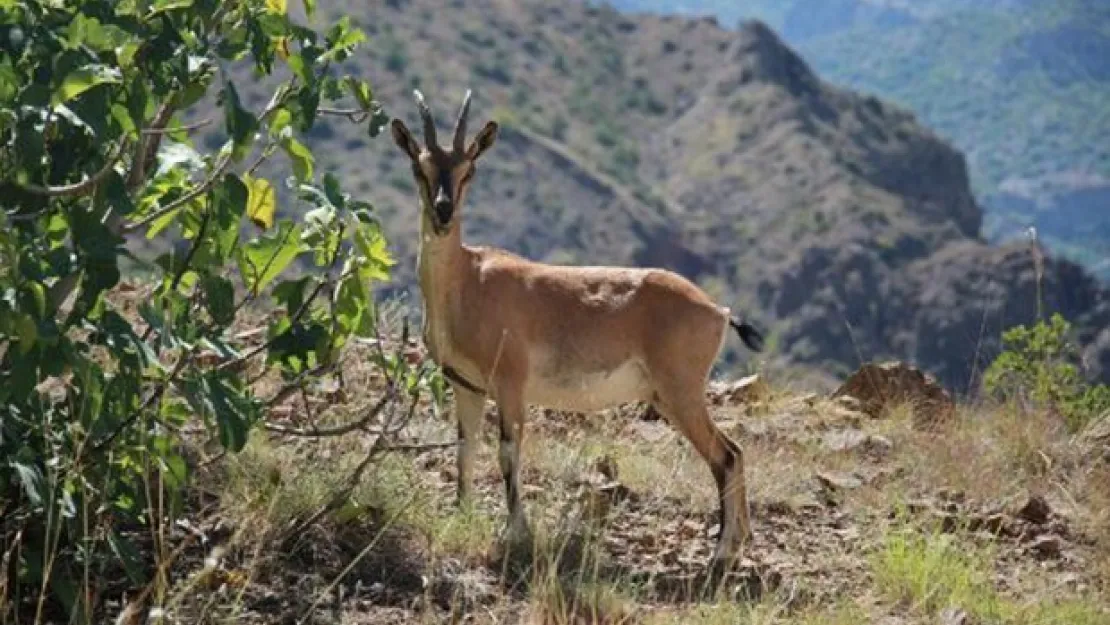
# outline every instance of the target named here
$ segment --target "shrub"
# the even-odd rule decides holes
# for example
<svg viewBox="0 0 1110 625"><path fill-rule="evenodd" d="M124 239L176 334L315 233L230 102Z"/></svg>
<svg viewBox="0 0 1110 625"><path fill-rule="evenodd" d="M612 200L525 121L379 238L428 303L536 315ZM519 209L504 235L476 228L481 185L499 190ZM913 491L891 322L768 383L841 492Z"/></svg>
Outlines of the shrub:
<svg viewBox="0 0 1110 625"><path fill-rule="evenodd" d="M350 337L373 335L376 313L370 287L388 278L391 261L371 206L350 197L330 173L317 178L313 153L300 141L325 111L320 102L348 97L356 108L330 111L368 123L370 137L378 136L387 119L366 82L332 73L364 38L344 17L323 35L292 22L282 2L147 2L22 0L0 10L0 39L12 44L0 59L0 299L0 549L0 622L31 609L35 621L100 622L105 588L147 587L164 562L149 562L137 540L156 540L181 510L190 472L184 453L184 431L201 430L232 454L243 448L249 434L282 398L328 376ZM153 267L154 293L139 304L137 320L106 296L119 284L129 234L164 243ZM179 114L217 88L226 139L213 154L197 153ZM262 110L247 110L233 81L220 68L232 61L249 63L261 77L286 64L292 76L276 88ZM263 162L282 152L290 161L297 220L280 217L275 183L256 173ZM229 332L252 302L272 301L278 313L263 320L266 341L246 349ZM251 364L279 372L285 384L273 395L257 396L246 372ZM289 276L298 263L307 270Z"/></svg>
<svg viewBox="0 0 1110 625"><path fill-rule="evenodd" d="M1003 400L1021 398L1059 410L1073 430L1081 428L1088 420L1110 409L1110 386L1102 384L1092 385L1085 381L1078 366L1079 356L1077 347L1070 342L1071 325L1057 312L1047 323L1043 320L1030 327L1022 325L1007 330L1002 337L1004 351L996 358L985 372L983 383L986 391Z"/></svg>

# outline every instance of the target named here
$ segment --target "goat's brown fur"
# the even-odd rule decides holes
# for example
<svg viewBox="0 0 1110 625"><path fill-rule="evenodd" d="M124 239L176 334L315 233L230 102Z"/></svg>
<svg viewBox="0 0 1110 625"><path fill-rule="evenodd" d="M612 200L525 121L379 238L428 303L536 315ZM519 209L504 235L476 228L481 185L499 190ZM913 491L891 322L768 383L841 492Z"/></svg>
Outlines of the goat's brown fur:
<svg viewBox="0 0 1110 625"><path fill-rule="evenodd" d="M425 146L420 148L401 119L392 120L393 139L411 159L421 201L421 233L418 276L424 303L423 339L432 359L445 369L454 392L458 422L458 493L460 501L470 496L473 456L487 395L497 403L500 416L500 463L505 482L511 528L528 531L520 496L519 456L527 405L588 412L625 402L648 401L690 441L711 468L720 493L722 524L715 561L734 558L751 534L741 449L717 428L705 407L704 386L731 324L750 348L759 351L762 338L754 328L731 317L729 309L715 304L704 291L682 276L663 269L558 266L534 262L499 249L462 244L460 211L479 156L493 145L498 128L491 120L464 149L465 122L471 96L467 92L450 149L436 144L434 122L421 94L415 93L425 129Z"/></svg>

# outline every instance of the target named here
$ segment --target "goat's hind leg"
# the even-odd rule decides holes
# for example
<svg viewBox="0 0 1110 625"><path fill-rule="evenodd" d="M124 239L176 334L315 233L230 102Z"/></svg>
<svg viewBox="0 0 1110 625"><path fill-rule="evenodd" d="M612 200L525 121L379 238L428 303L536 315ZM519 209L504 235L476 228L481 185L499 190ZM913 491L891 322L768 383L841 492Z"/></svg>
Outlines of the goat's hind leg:
<svg viewBox="0 0 1110 625"><path fill-rule="evenodd" d="M656 391L658 398L654 403L659 411L688 439L709 466L717 485L721 517L721 529L716 550L713 557L713 567L730 566L738 558L743 547L752 537L750 522L742 449L717 427L710 418L700 386L683 387L673 382Z"/></svg>

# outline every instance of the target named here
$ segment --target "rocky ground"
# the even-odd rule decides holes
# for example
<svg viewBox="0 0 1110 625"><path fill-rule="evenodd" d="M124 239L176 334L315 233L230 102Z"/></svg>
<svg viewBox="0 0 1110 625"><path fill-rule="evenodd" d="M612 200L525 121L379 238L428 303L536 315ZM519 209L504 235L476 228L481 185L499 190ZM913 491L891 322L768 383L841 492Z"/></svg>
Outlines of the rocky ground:
<svg viewBox="0 0 1110 625"><path fill-rule="evenodd" d="M317 436L315 429L360 420L385 392L381 373L357 363L371 348L355 350L344 372L346 390L331 388L290 400L269 434L258 434L243 452L232 457L198 447L195 467L203 487L193 494L188 518L170 531L179 548L161 604L174 622L318 623L937 623L1110 623L1110 475L1105 434L1071 435L1053 414L987 406L958 406L948 413L915 411L903 403L874 412L872 403L793 392L755 378L707 390L715 420L744 447L756 537L738 571L713 590L703 574L717 530L716 493L706 466L668 424L636 405L587 416L533 410L524 448L525 500L536 536L534 544L506 546L498 537L506 510L496 455L492 405L478 473L478 502L468 510L454 508L454 427L450 414L427 401L385 409L374 422L341 436ZM385 436L375 433L392 422L404 426ZM273 430L300 428L300 436Z"/></svg>

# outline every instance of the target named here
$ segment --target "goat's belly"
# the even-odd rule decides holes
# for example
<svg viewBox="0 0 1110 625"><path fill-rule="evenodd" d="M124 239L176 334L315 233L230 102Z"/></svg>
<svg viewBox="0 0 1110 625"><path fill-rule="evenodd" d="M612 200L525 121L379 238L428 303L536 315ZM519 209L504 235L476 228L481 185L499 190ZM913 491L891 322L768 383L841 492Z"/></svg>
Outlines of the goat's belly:
<svg viewBox="0 0 1110 625"><path fill-rule="evenodd" d="M599 410L623 403L649 400L651 396L651 387L643 366L638 361L628 361L611 370L583 373L564 371L539 370L531 372L526 390L526 403L554 409L585 412Z"/></svg>

